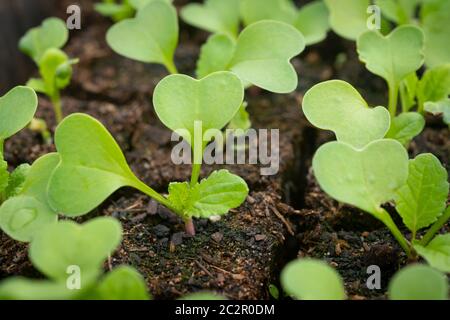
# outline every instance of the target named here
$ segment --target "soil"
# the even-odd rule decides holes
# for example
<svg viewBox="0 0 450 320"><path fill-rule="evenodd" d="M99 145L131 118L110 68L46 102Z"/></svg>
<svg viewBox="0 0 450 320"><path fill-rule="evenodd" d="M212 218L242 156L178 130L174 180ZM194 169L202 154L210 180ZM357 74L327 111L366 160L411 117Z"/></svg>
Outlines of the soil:
<svg viewBox="0 0 450 320"><path fill-rule="evenodd" d="M247 165L203 166L202 177L217 169L224 167L240 175L247 181L251 192L245 203L218 221L196 220L197 237L191 238L184 233L183 223L173 214L150 199L130 189L119 190L95 211L80 219L79 222L101 215L114 216L120 220L124 229L123 241L120 247L105 265L105 270L120 264L132 264L144 275L154 299L172 299L186 293L206 289L216 290L233 299L269 299L268 284L278 283L279 273L284 264L298 256L309 256L324 259L336 267L344 278L347 291L351 299L385 299L386 284L393 273L407 260L393 238L377 220L353 208L340 205L325 195L317 185L310 169L312 155L319 145L334 138L330 133L317 131L308 124L301 112L300 105L305 91L315 84L333 78L340 78L354 83L371 105L384 105L387 98L378 92L385 92L384 82L364 71L364 67L357 61L353 45L330 34L330 41L310 48L292 62L299 73L299 87L294 93L287 95L276 95L253 89L247 92L248 108L254 128L280 129L280 171L276 176L260 176L261 165ZM80 63L76 66L72 84L63 94L64 113L85 112L99 119L118 141L132 169L142 180L161 192L166 192L169 182L188 180L190 173L190 165L175 166L169 160L173 144L170 140L170 132L160 122L155 115L151 101L154 87L167 73L162 67L135 62L117 55L110 50L104 40L105 32L111 23L90 10L90 1L81 1L86 13L86 29L73 32L66 50L71 57L80 57ZM5 156L12 168L23 162L31 162L46 153L54 150L54 146L45 144L38 133L25 129L5 143ZM13 241L0 231L0 279L12 275L40 277L27 259L27 246ZM449 162L450 139L448 129L431 117L428 128L411 145L411 155L424 152L433 152L448 168ZM182 24L180 42L176 57L177 65L182 73L193 74L199 46L208 36ZM368 290L365 284L367 265L379 265L382 271L382 290ZM46 120L53 133L55 126L51 105L45 98L41 98L37 116ZM347 60L342 60L341 51L347 52Z"/></svg>

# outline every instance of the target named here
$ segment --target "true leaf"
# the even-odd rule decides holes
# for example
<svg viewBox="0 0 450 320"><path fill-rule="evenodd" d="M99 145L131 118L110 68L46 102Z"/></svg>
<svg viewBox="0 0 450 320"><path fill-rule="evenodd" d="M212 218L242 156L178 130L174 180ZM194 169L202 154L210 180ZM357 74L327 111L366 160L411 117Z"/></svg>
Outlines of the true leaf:
<svg viewBox="0 0 450 320"><path fill-rule="evenodd" d="M0 225L3 231L13 238L19 241L28 242L32 240L42 229L51 224L54 224L57 220L57 213L48 205L47 192L48 183L52 173L60 159L58 155L53 152L42 157L35 161L29 171L18 195L7 200L0 208Z"/></svg>
<svg viewBox="0 0 450 320"><path fill-rule="evenodd" d="M355 88L346 82L338 80L331 80L316 85L309 90L305 95L303 101L303 111L308 120L316 127L327 130L332 130L336 135L338 141L349 143L355 147L360 148L375 140L382 139L390 128L390 117L388 111L383 107L369 108L367 104Z"/></svg>
<svg viewBox="0 0 450 320"><path fill-rule="evenodd" d="M263 20L272 20L284 22L290 24L294 22L297 13L295 8L292 3L288 0L264 0L264 5L261 5L261 0L241 0L241 13L245 26L248 26L256 22Z"/></svg>
<svg viewBox="0 0 450 320"><path fill-rule="evenodd" d="M408 113L403 113L396 117L392 119L390 128L386 136L388 138L394 139L407 146L412 139L421 133L425 126L425 121L424 117L420 114L415 112L406 112Z"/></svg>
<svg viewBox="0 0 450 320"><path fill-rule="evenodd" d="M47 18L40 26L30 29L21 39L19 45L21 51L22 51L34 59L36 63L38 63L46 51L51 48L62 48L66 43L68 39L68 31L65 23L61 19L55 18Z"/></svg>
<svg viewBox="0 0 450 320"><path fill-rule="evenodd" d="M173 65L173 57L178 41L178 23L176 10L172 5L164 1L154 1L138 11L135 18L123 20L110 28L107 33L107 41L110 47L118 53L126 57L143 62L152 63L159 63L168 67Z"/></svg>
<svg viewBox="0 0 450 320"><path fill-rule="evenodd" d="M417 27L410 25L398 27L388 35L384 36L376 31L369 31L362 34L358 39L357 44L357 48L360 60L365 63L368 70L377 75L383 78L392 86L398 86L403 79L411 73L416 71L423 65L424 59L423 49L424 47L424 36L422 31Z"/></svg>
<svg viewBox="0 0 450 320"><path fill-rule="evenodd" d="M281 283L285 292L296 299L307 300L344 300L346 296L344 288L343 281L339 275L334 269L324 262L318 260L308 259L299 259L289 263L283 270L281 274Z"/></svg>
<svg viewBox="0 0 450 320"><path fill-rule="evenodd" d="M80 268L82 285L86 285L87 280L92 281L93 275L98 275L105 260L116 248L120 244L122 231L120 223L115 219L108 217L102 217L91 220L83 225L79 225L71 221L61 221L56 224L48 226L42 232L38 233L31 243L29 251L30 258L36 268L48 277L54 280L63 281L67 280L67 270L69 266L76 266Z"/></svg>
<svg viewBox="0 0 450 320"><path fill-rule="evenodd" d="M203 132L209 129L222 129L234 116L238 112L243 100L244 90L240 79L232 73L228 72L216 72L200 80L196 80L186 75L172 75L165 78L157 85L153 97L153 101L157 115L164 124L173 131L183 129L188 131L191 137L182 135L189 143L194 136L195 121L199 121Z"/></svg>
<svg viewBox="0 0 450 320"><path fill-rule="evenodd" d="M447 171L433 154L421 154L409 162L409 175L406 184L396 191L396 208L406 226L415 234L420 229L426 227L435 222L445 209L449 187L447 180Z"/></svg>
<svg viewBox="0 0 450 320"><path fill-rule="evenodd" d="M9 198L18 195L22 191L26 178L30 171L30 165L26 164L19 165L9 176L8 182L8 186L5 191L6 198Z"/></svg>
<svg viewBox="0 0 450 320"><path fill-rule="evenodd" d="M443 235L439 235L434 238L426 247L419 245L413 245L418 254L424 258L431 266L441 271L446 273L450 273L450 233Z"/></svg>
<svg viewBox="0 0 450 320"><path fill-rule="evenodd" d="M450 126L450 99L444 99L444 100L436 102L426 102L424 108L426 111L435 115L443 115L443 119L446 124Z"/></svg>
<svg viewBox="0 0 450 320"><path fill-rule="evenodd" d="M326 38L327 33L329 29L329 13L327 8L323 1L314 1L314 2L304 5L299 12L293 24L303 35L305 39L305 45L311 45L320 42Z"/></svg>
<svg viewBox="0 0 450 320"><path fill-rule="evenodd" d="M95 290L95 298L102 300L149 300L150 296L147 291L147 286L142 276L134 269L128 266L120 266L108 273L101 281Z"/></svg>
<svg viewBox="0 0 450 320"><path fill-rule="evenodd" d="M339 35L350 40L355 40L365 31L367 31L367 20L369 16L366 9L370 6L370 0L360 0L356 1L352 0L324 0L329 10L330 14L329 22L332 29Z"/></svg>
<svg viewBox="0 0 450 320"><path fill-rule="evenodd" d="M25 127L32 119L36 111L38 102L36 94L31 88L19 86L14 88L0 98L0 141L10 137Z"/></svg>
<svg viewBox="0 0 450 320"><path fill-rule="evenodd" d="M122 152L114 139L101 123L88 115L80 114L74 114L65 118L57 128L55 134L55 144L62 161L54 171L49 184L48 195L51 206L69 216L83 215L96 207L115 191L122 187L135 185L138 181L128 165ZM75 197L82 192L81 196Z"/></svg>
<svg viewBox="0 0 450 320"><path fill-rule="evenodd" d="M198 184L191 188L188 183L179 183L171 184L169 188L169 199L178 210L182 213L185 218L197 217L198 218L207 218L213 215L220 215L228 213L230 209L235 208L241 205L247 197L248 191L247 185L243 179L236 175L232 174L226 170L220 170L212 173L208 178L204 179Z"/></svg>
<svg viewBox="0 0 450 320"><path fill-rule="evenodd" d="M358 150L342 142L330 142L320 147L313 159L313 165L314 173L322 189L334 199L357 207L376 216L382 211L381 205L395 198L397 190L406 183L408 176L408 153L398 141L386 139L371 142L363 150Z"/></svg>
<svg viewBox="0 0 450 320"><path fill-rule="evenodd" d="M419 81L417 89L417 94L418 100L420 105L424 105L427 102L438 102L448 98L450 94L450 64L444 64L427 70Z"/></svg>
<svg viewBox="0 0 450 320"><path fill-rule="evenodd" d="M229 0L225 1L221 0L205 0L205 4L192 3L187 5L181 10L180 15L185 22L189 24L214 33L225 33L230 35L236 37L238 33L239 23L239 12L240 0Z"/></svg>
<svg viewBox="0 0 450 320"><path fill-rule="evenodd" d="M448 284L447 277L438 271L430 267L422 265L412 265L404 268L395 274L389 285L389 298L392 300L447 300L448 296Z"/></svg>

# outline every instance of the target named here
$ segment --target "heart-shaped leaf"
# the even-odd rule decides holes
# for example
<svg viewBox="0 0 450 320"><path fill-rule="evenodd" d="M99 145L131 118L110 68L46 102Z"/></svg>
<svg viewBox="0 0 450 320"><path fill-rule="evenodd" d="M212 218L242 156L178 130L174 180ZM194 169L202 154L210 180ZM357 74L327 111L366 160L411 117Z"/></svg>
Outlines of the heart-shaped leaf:
<svg viewBox="0 0 450 320"><path fill-rule="evenodd" d="M281 283L285 292L295 299L308 300L344 300L346 297L343 281L339 274L334 269L324 262L322 261L310 259L299 259L289 263L283 270L281 274Z"/></svg>
<svg viewBox="0 0 450 320"><path fill-rule="evenodd" d="M239 23L239 14L240 0L229 0L225 1L221 0L205 0L204 4L193 3L187 5L181 10L180 15L185 22L189 24L214 33L225 33L234 37L236 37L238 33Z"/></svg>
<svg viewBox="0 0 450 320"><path fill-rule="evenodd" d="M178 212L182 212L183 217L188 219L192 217L203 218L207 218L213 215L222 215L228 213L230 209L240 206L245 200L249 191L246 183L243 179L236 175L232 174L226 170L220 170L212 173L208 178L204 179L198 184L192 187L187 183L172 183L169 187L169 199Z"/></svg>
<svg viewBox="0 0 450 320"><path fill-rule="evenodd" d="M172 75L165 78L157 85L153 97L153 101L157 115L164 124L174 132L181 129L189 131L190 136L182 135L189 142L194 136L195 123L199 122L204 133L207 129L221 129L226 126L238 111L243 101L244 91L241 81L237 76L229 72L216 72L200 80L197 80L185 75Z"/></svg>
<svg viewBox="0 0 450 320"><path fill-rule="evenodd" d="M329 10L330 14L329 22L332 29L340 36L350 40L355 40L364 32L368 30L367 23L369 16L366 9L371 5L370 0L360 0L356 1L352 0L324 0Z"/></svg>
<svg viewBox="0 0 450 320"><path fill-rule="evenodd" d="M48 192L49 202L54 209L70 216L76 216L85 214L96 207L115 191L124 186L134 186L138 180L130 169L122 152L114 139L101 123L88 115L80 114L72 114L64 119L57 128L55 134L55 144L62 161L55 170L50 180Z"/></svg>
<svg viewBox="0 0 450 320"><path fill-rule="evenodd" d="M224 71L228 70L229 64L233 57L235 50L236 44L234 40L229 36L224 34L216 34L209 37L206 43L201 47L201 51L199 59L197 63L197 67L196 74L199 79L203 78L212 73L219 71Z"/></svg>
<svg viewBox="0 0 450 320"><path fill-rule="evenodd" d="M37 233L41 232L43 228L57 221L57 213L49 205L47 199L47 189L50 177L60 160L59 155L55 153L50 153L36 160L29 171L21 191L18 196L8 199L0 208L0 226L4 232L13 238L19 241L28 242L32 240Z"/></svg>
<svg viewBox="0 0 450 320"><path fill-rule="evenodd" d="M405 267L394 275L389 285L389 298L392 300L447 300L449 291L448 288L448 281L446 276L438 271L428 266L416 264Z"/></svg>
<svg viewBox="0 0 450 320"><path fill-rule="evenodd" d="M14 88L0 98L0 141L10 137L25 127L32 119L36 111L38 103L36 93L31 88L20 86Z"/></svg>
<svg viewBox="0 0 450 320"><path fill-rule="evenodd" d="M128 266L120 266L107 274L101 281L95 290L95 299L104 300L149 300L150 296L147 291L147 287L144 279L136 270Z"/></svg>
<svg viewBox="0 0 450 320"><path fill-rule="evenodd" d="M449 189L447 170L443 167L438 159L433 154L421 154L409 162L409 176L406 184L396 191L396 209L402 218L405 225L415 234L419 230L432 224L443 212L446 206Z"/></svg>
<svg viewBox="0 0 450 320"><path fill-rule="evenodd" d="M304 36L306 45L311 45L320 42L325 39L328 31L330 27L329 24L329 13L327 7L323 1L319 0L307 4L302 7L297 16L293 24Z"/></svg>
<svg viewBox="0 0 450 320"><path fill-rule="evenodd" d="M383 78L392 86L398 86L401 81L409 74L416 71L423 65L424 59L424 36L422 31L417 27L410 25L398 27L387 36L383 36L377 31L369 31L362 34L357 41L357 48L360 60L364 62L368 70L377 75Z"/></svg>
<svg viewBox="0 0 450 320"><path fill-rule="evenodd" d="M68 31L65 22L58 18L47 18L42 24L42 25L31 29L22 37L19 44L20 50L33 58L36 63L38 63L46 51L51 48L62 48L68 40Z"/></svg>
<svg viewBox="0 0 450 320"><path fill-rule="evenodd" d="M355 149L349 145L341 142L330 142L320 147L313 159L313 167L315 175L321 187L325 192L338 201L352 205L377 216L382 210L381 205L396 198L396 191L406 183L408 176L408 154L404 147L397 141L388 139L371 142L362 150Z"/></svg>
<svg viewBox="0 0 450 320"><path fill-rule="evenodd" d="M85 279L92 279L92 275L98 275L105 260L116 248L120 244L122 231L120 223L115 219L108 217L101 217L91 220L83 225L79 225L71 221L62 221L50 226L46 227L44 231L38 233L31 243L29 251L30 258L36 268L48 277L54 280L65 281L68 275L67 272L69 266L78 266L80 268L82 284Z"/></svg>
<svg viewBox="0 0 450 320"><path fill-rule="evenodd" d="M413 245L418 254L424 258L431 266L441 271L446 273L450 273L450 235L449 233L442 235L437 236L425 247L418 245Z"/></svg>
<svg viewBox="0 0 450 320"><path fill-rule="evenodd" d="M365 101L357 91L349 84L343 81L337 80L331 80L316 85L305 94L303 101L303 111L308 120L316 127L327 130L332 130L336 135L338 141L345 142L350 144L357 148L361 148L375 140L382 139L388 131L390 126L390 119L389 112L383 107L377 107L371 110Z"/></svg>
<svg viewBox="0 0 450 320"><path fill-rule="evenodd" d="M297 11L293 3L289 0L264 0L264 5L261 5L261 0L241 0L241 13L245 27L257 22L263 20L271 20L284 22L290 24L294 22L296 15Z"/></svg>
<svg viewBox="0 0 450 320"><path fill-rule="evenodd" d="M143 62L152 63L159 63L164 65L171 71L173 71L173 57L178 41L178 23L176 10L173 6L165 1L153 1L138 12L135 18L123 20L110 28L107 33L107 41L110 47L118 53L126 57Z"/></svg>
<svg viewBox="0 0 450 320"><path fill-rule="evenodd" d="M406 112L392 119L390 128L386 136L388 138L394 139L407 146L412 139L421 133L425 126L425 121L424 117L420 114L416 112Z"/></svg>

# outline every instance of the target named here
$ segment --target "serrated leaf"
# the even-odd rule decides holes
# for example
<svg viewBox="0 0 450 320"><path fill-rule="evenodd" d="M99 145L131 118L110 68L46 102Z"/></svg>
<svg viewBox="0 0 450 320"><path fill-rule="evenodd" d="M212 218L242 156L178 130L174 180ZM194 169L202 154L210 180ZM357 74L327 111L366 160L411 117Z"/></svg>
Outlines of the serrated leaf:
<svg viewBox="0 0 450 320"><path fill-rule="evenodd" d="M392 300L447 300L448 296L448 282L446 276L433 268L423 265L411 265L404 268L395 274L389 285L389 298Z"/></svg>
<svg viewBox="0 0 450 320"><path fill-rule="evenodd" d="M396 208L402 218L404 223L414 234L419 230L435 222L445 209L449 187L447 180L447 171L433 154L421 154L409 162L409 175L405 185L398 189L395 196Z"/></svg>
<svg viewBox="0 0 450 320"><path fill-rule="evenodd" d="M168 68L172 68L174 54L178 41L178 23L176 10L172 5L164 1L154 1L139 10L135 18L124 20L114 25L108 30L106 39L110 47L116 52L128 58L149 63L159 63L164 65Z"/></svg>
<svg viewBox="0 0 450 320"><path fill-rule="evenodd" d="M390 128L386 136L388 138L394 139L407 146L412 139L421 133L425 126L425 121L424 117L420 114L415 112L406 112L408 113L403 113L396 117L392 119Z"/></svg>
<svg viewBox="0 0 450 320"><path fill-rule="evenodd" d="M299 12L293 24L303 35L305 39L305 44L310 45L318 43L325 39L328 31L330 27L329 24L329 13L327 8L324 2L320 0L315 1L310 3L303 6Z"/></svg>
<svg viewBox="0 0 450 320"><path fill-rule="evenodd" d="M186 183L181 183L171 184L169 191L169 201L183 213L183 217L187 219L192 217L201 218L207 218L213 215L222 215L228 213L230 209L240 206L245 200L248 194L248 189L247 185L243 179L236 175L232 174L226 170L220 170L212 173L208 178L204 179L198 184L193 187Z"/></svg>
<svg viewBox="0 0 450 320"><path fill-rule="evenodd" d="M436 102L426 102L424 107L425 111L426 111L435 115L443 115L443 119L446 124L450 126L450 99L444 99L444 100Z"/></svg>
<svg viewBox="0 0 450 320"><path fill-rule="evenodd" d="M29 170L18 195L7 200L0 208L0 225L3 231L13 238L19 241L28 242L32 240L36 234L40 232L45 227L57 221L57 213L48 205L47 192L48 183L52 173L60 159L58 155L53 152L42 157L35 161Z"/></svg>
<svg viewBox="0 0 450 320"><path fill-rule="evenodd" d="M357 48L360 60L365 63L368 70L377 75L383 78L392 86L398 86L403 79L411 73L416 71L423 65L424 59L424 35L420 28L410 25L398 27L388 35L384 36L376 31L369 31L362 34L357 41Z"/></svg>
<svg viewBox="0 0 450 320"><path fill-rule="evenodd" d="M355 88L346 82L339 80L331 80L316 85L309 90L305 95L303 101L303 111L308 120L316 127L327 130L332 130L336 135L338 141L345 142L350 144L357 148L361 148L375 140L382 139L390 128L390 119L389 112L383 107L369 108L367 104Z"/></svg>
<svg viewBox="0 0 450 320"><path fill-rule="evenodd" d="M264 0L264 5L261 5L261 0L241 0L241 13L243 21L245 26L248 26L254 23L258 22L262 20L271 20L283 22L290 24L292 24L296 17L297 11L294 5L288 0Z"/></svg>
<svg viewBox="0 0 450 320"><path fill-rule="evenodd" d="M81 274L82 287L86 286L85 280L91 280L94 275L99 275L103 263L106 259L116 248L120 244L122 231L120 223L115 219L108 217L101 217L93 219L82 225L77 224L71 221L61 221L56 224L48 226L41 232L37 234L31 243L29 251L30 258L36 268L41 272L51 279L58 281L66 281L68 276L67 269L70 266L79 266Z"/></svg>
<svg viewBox="0 0 450 320"><path fill-rule="evenodd" d="M358 150L343 142L330 142L320 147L313 158L313 165L314 173L321 187L325 192L338 201L352 205L377 216L382 212L381 205L396 198L396 191L406 183L408 176L408 153L400 143L394 140L386 139L369 143L364 149Z"/></svg>
<svg viewBox="0 0 450 320"><path fill-rule="evenodd" d="M144 278L134 269L128 266L119 266L107 274L101 281L95 290L95 298L102 300L149 300L150 298Z"/></svg>
<svg viewBox="0 0 450 320"><path fill-rule="evenodd" d="M289 262L283 270L280 277L282 286L285 292L295 299L308 300L344 300L346 297L343 281L339 274L334 269L324 262L322 261L310 259L300 259Z"/></svg>
<svg viewBox="0 0 450 320"><path fill-rule="evenodd" d="M32 119L36 111L38 103L36 93L31 88L19 86L12 89L0 98L0 140L4 140L10 137L25 127Z"/></svg>
<svg viewBox="0 0 450 320"><path fill-rule="evenodd" d="M356 1L352 0L324 0L330 13L330 17L329 20L332 30L342 37L351 40L356 40L363 32L367 31L367 20L369 16L366 9L370 6L370 0L360 0Z"/></svg>
<svg viewBox="0 0 450 320"><path fill-rule="evenodd" d="M229 0L225 1L221 0L205 0L204 4L192 3L183 7L180 13L181 17L186 23L213 33L224 33L234 37L237 37L239 26L239 10L240 0Z"/></svg>
<svg viewBox="0 0 450 320"><path fill-rule="evenodd" d="M65 22L58 18L47 18L40 26L30 29L21 39L19 45L19 49L31 57L39 64L39 62L46 51L51 48L62 48L66 43L68 39L68 32Z"/></svg>
<svg viewBox="0 0 450 320"><path fill-rule="evenodd" d="M416 244L414 247L418 254L424 258L431 266L441 271L446 273L450 273L450 234L448 233L444 235L439 235L434 238L426 247Z"/></svg>
<svg viewBox="0 0 450 320"><path fill-rule="evenodd" d="M427 102L438 102L448 98L450 94L450 64L444 64L427 70L418 84L417 90L417 94L419 105L423 105Z"/></svg>
<svg viewBox="0 0 450 320"><path fill-rule="evenodd" d="M5 191L6 198L9 198L18 195L22 190L26 179L30 170L31 166L28 164L23 164L19 166L10 174L8 181L8 186ZM1 186L0 189L1 191Z"/></svg>

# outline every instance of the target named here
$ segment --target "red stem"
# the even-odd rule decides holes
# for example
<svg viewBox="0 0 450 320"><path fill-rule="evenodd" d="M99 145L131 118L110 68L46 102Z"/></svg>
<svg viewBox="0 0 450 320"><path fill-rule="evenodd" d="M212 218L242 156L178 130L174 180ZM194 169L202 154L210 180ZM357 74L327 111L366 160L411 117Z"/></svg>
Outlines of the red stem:
<svg viewBox="0 0 450 320"><path fill-rule="evenodd" d="M192 219L189 219L185 221L185 229L187 234L191 236L195 236L196 232L195 231L195 227Z"/></svg>

